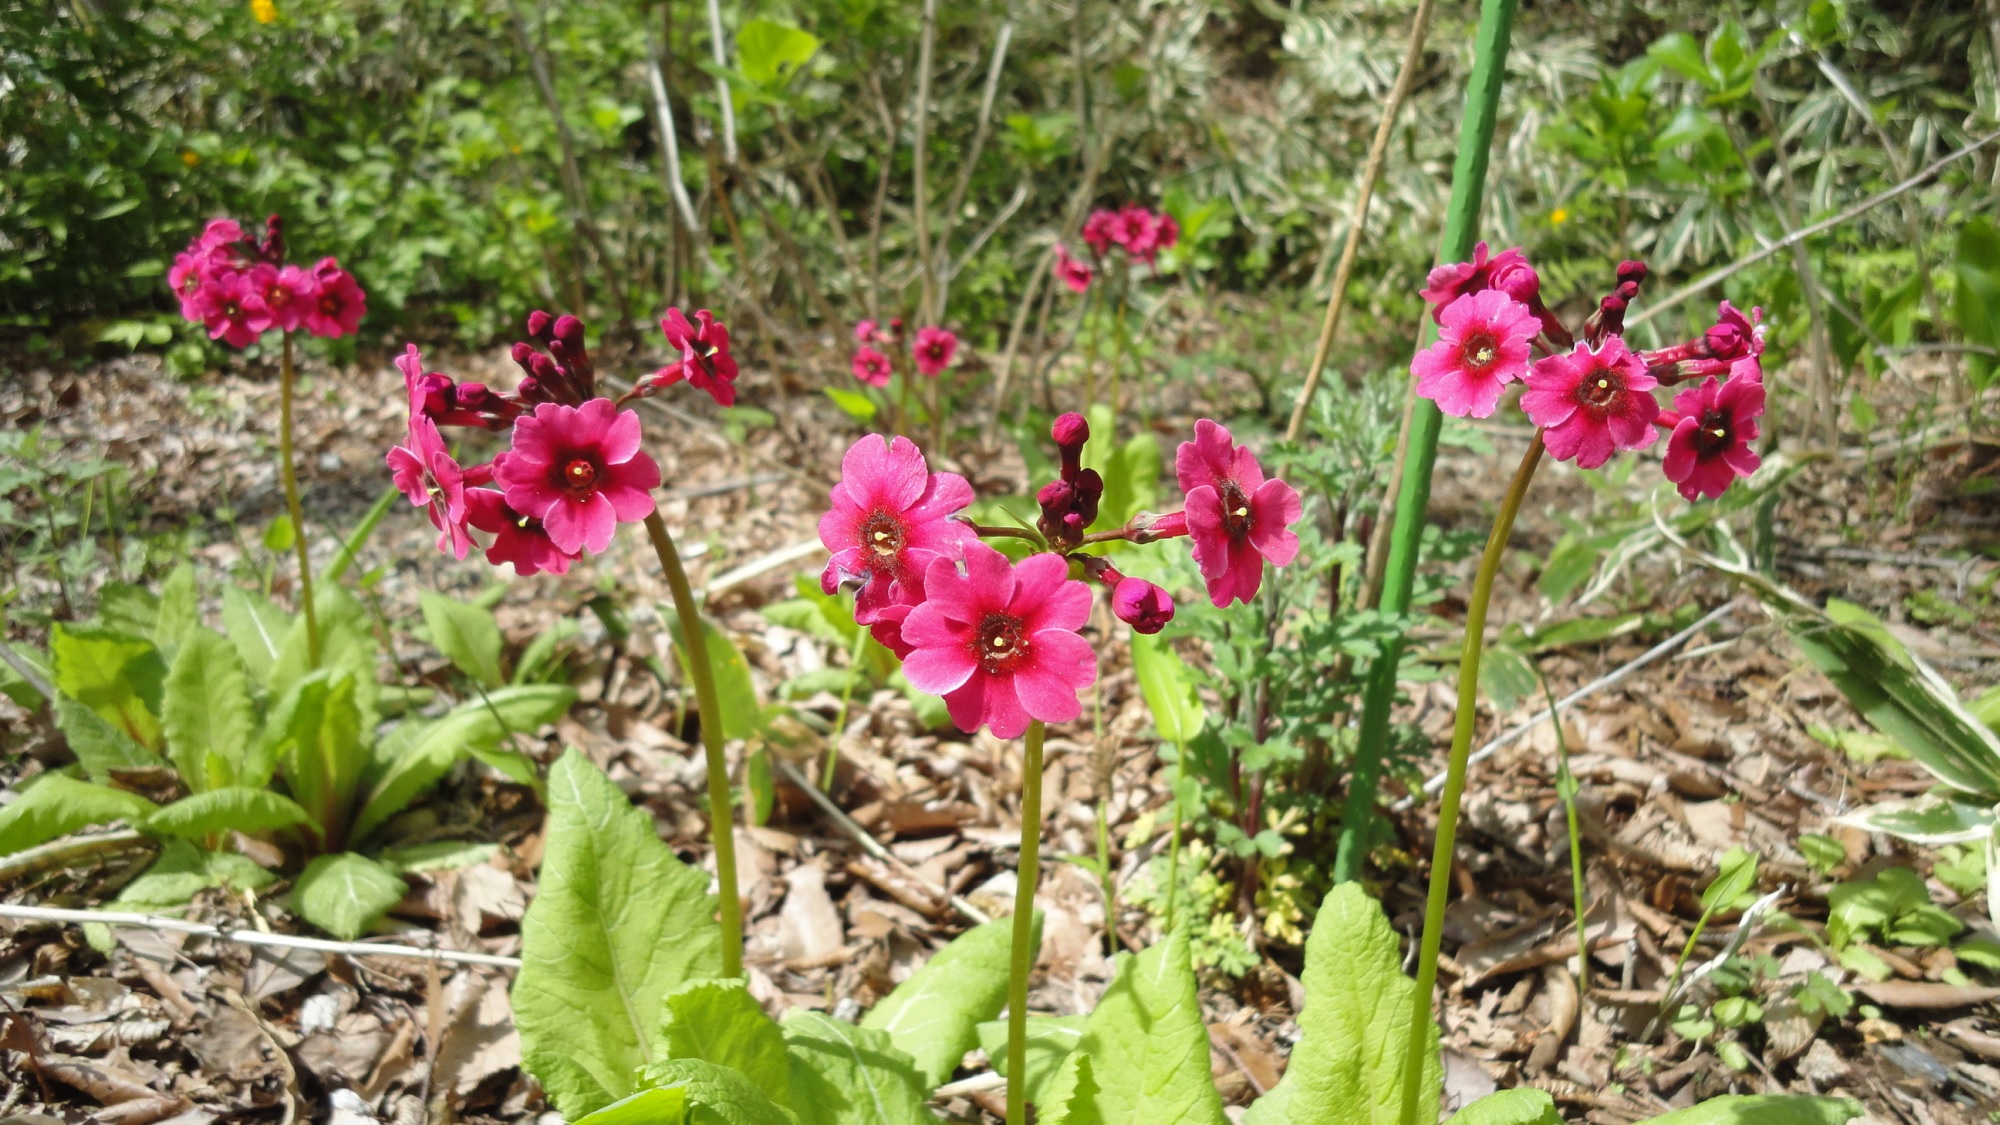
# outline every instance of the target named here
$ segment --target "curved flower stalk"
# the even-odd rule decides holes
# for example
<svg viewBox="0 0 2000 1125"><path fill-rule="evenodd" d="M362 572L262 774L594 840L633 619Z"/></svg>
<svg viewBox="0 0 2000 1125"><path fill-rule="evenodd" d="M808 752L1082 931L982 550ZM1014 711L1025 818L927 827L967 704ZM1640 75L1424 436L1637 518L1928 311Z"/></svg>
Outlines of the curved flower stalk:
<svg viewBox="0 0 2000 1125"><path fill-rule="evenodd" d="M316 667L321 648L307 541L294 462L294 366L291 334L300 329L320 338L354 335L366 310L366 293L333 257L322 258L309 269L285 263L286 245L281 216L268 215L262 238L252 238L236 219L213 218L175 259L167 274L185 320L203 325L211 337L235 348L247 348L272 329L282 332L280 394L279 467L299 572L299 599L306 628L308 661Z"/></svg>
<svg viewBox="0 0 2000 1125"><path fill-rule="evenodd" d="M1042 747L1046 724L1074 721L1083 711L1079 693L1098 679L1098 654L1083 634L1094 596L1085 578L1108 589L1114 614L1140 634L1158 633L1174 616L1172 595L1150 582L1122 574L1108 557L1085 550L1114 540L1139 545L1188 536L1211 599L1217 607L1256 596L1265 562L1284 567L1298 551L1290 526L1302 515L1298 493L1281 480L1265 478L1253 451L1236 445L1227 429L1204 418L1177 454L1177 469L1187 500L1181 512L1137 514L1125 527L1091 533L1104 491L1102 476L1081 464L1090 429L1081 414L1058 418L1051 430L1062 468L1036 495L1042 512L1034 527L985 527L964 517L974 490L957 474L931 471L921 450L905 437L864 436L848 450L819 533L832 557L821 578L824 591L854 590L856 619L902 659L910 684L944 699L954 724L969 734L985 726L999 738L1025 737L1022 770L1022 838L1008 996L1010 1073L1025 1074L1026 987L1035 952L1031 938L1041 827ZM1028 540L1030 555L1016 564L981 538ZM1025 1083L1009 1086L1008 1125L1025 1122Z"/></svg>
<svg viewBox="0 0 2000 1125"><path fill-rule="evenodd" d="M738 364L730 352L728 330L705 309L688 316L670 308L660 326L677 358L614 398L602 395L581 320L535 310L526 320L528 340L515 344L511 354L523 375L511 392L426 371L415 344L396 360L409 396L406 443L391 449L385 458L397 486L413 505L423 507L439 533L438 548L462 560L476 544L474 530L491 536L483 549L489 564L512 565L518 575L563 574L585 554L608 550L621 524L643 523L672 593L700 717L717 879L724 976L741 975L742 925L735 873L732 806L719 700L702 617L676 547L650 492L661 484L661 468L644 452L640 418L626 405L685 381L723 405L734 403ZM508 433L509 447L484 465L460 466L449 454L438 427L461 426Z"/></svg>
<svg viewBox="0 0 2000 1125"><path fill-rule="evenodd" d="M1092 278L1109 266L1111 252L1116 249L1131 263L1144 262L1150 275L1155 273L1158 254L1177 245L1181 232L1177 221L1164 211L1156 212L1140 204L1130 203L1118 209L1095 209L1084 220L1078 235L1092 255L1089 264L1072 258L1066 246L1058 245L1055 261L1056 275L1076 294L1091 289ZM1108 400L1115 411L1120 406L1122 369L1131 345L1125 322L1130 298L1129 269L1108 272L1119 279L1113 330L1115 345ZM1096 364L1096 343L1093 335L1088 367L1094 371ZM1092 313L1097 310L1102 288L1093 294ZM1094 400L1097 388L1094 383L1090 394Z"/></svg>
<svg viewBox="0 0 2000 1125"><path fill-rule="evenodd" d="M1755 438L1765 396L1761 372L1762 336L1757 309L1747 318L1724 301L1715 324L1697 340L1650 352L1632 351L1622 337L1625 313L1648 274L1643 262L1621 263L1612 290L1574 336L1550 315L1540 299L1538 277L1518 248L1491 257L1481 242L1472 261L1434 269L1423 293L1442 329L1438 342L1415 357L1416 392L1450 416L1490 417L1510 383L1526 384L1518 403L1537 428L1501 503L1478 566L1468 604L1453 732L1433 854L1423 934L1418 954L1416 999L1404 1069L1402 1125L1417 1125L1421 1081L1456 831L1476 718L1479 669L1493 584L1516 516L1544 455L1591 470L1621 452L1645 449L1669 430L1663 473L1688 500L1718 496L1759 466L1747 443ZM1672 411L1662 410L1654 390L1698 378L1704 382L1677 395ZM1531 347L1544 355L1530 364Z"/></svg>

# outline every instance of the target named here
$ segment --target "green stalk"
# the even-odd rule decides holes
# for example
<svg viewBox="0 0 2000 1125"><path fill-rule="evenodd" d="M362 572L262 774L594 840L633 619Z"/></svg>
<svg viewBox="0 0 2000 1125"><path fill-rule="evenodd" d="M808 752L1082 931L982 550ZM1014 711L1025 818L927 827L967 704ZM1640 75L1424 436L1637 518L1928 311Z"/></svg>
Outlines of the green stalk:
<svg viewBox="0 0 2000 1125"><path fill-rule="evenodd" d="M306 628L308 665L317 668L320 652L320 644L307 540L294 464L293 411L295 374L291 334L286 330L282 335L283 342L281 356L280 476L292 528L299 573L299 596Z"/></svg>
<svg viewBox="0 0 2000 1125"><path fill-rule="evenodd" d="M1588 950L1586 930L1586 895L1579 821L1576 802L1579 785L1571 769L1566 737L1562 728L1557 700L1547 679L1537 665L1535 670L1544 692L1555 733L1557 749L1556 791L1565 808L1570 856L1571 876L1578 948L1577 966L1578 988L1586 994L1589 988Z"/></svg>
<svg viewBox="0 0 2000 1125"><path fill-rule="evenodd" d="M1516 0L1482 0L1480 20L1439 260L1443 262L1465 261L1472 256ZM1409 610L1442 418L1439 409L1429 400L1414 400L1406 435L1380 607L1386 615L1399 615ZM1382 654L1374 661L1364 694L1363 711L1334 872L1336 883L1357 879L1364 865L1366 831L1372 818L1403 647L1400 637L1384 642ZM1434 339L1435 324L1425 315L1419 343L1420 350Z"/></svg>
<svg viewBox="0 0 2000 1125"><path fill-rule="evenodd" d="M1185 761L1187 749L1184 743L1176 743L1176 763L1172 802L1172 812L1167 896L1164 915L1164 932L1171 933L1175 926L1182 838L1182 812L1180 804L1181 787L1185 777Z"/></svg>
<svg viewBox="0 0 2000 1125"><path fill-rule="evenodd" d="M1544 451L1543 435L1537 430L1513 477L1480 560L1468 606L1458 678L1458 695L1451 749L1432 860L1424 927L1417 962L1417 985L1405 1059L1401 1125L1418 1125L1418 1107L1442 934L1460 803L1464 788L1477 713L1479 671L1487 613L1496 576L1514 522Z"/></svg>
<svg viewBox="0 0 2000 1125"><path fill-rule="evenodd" d="M1034 895L1038 879L1042 792L1042 772L1044 723L1033 719L1026 732L1023 760L1020 851L1011 948L1008 996L1008 1049L1007 1125L1026 1125L1026 1028L1028 980L1036 955L1033 938Z"/></svg>
<svg viewBox="0 0 2000 1125"><path fill-rule="evenodd" d="M646 517L645 526L670 588L688 658L687 664L694 686L705 755L712 845L716 862L719 896L719 921L722 934L722 976L742 976L742 924L733 841L733 811L723 733L722 709L709 656L705 626L677 550L663 520L656 511Z"/></svg>
<svg viewBox="0 0 2000 1125"><path fill-rule="evenodd" d="M829 741L821 784L822 791L831 794L839 757L839 741L842 736L847 718L854 686L862 674L861 659L870 635L867 626L857 625L857 635L850 652L848 681L844 687Z"/></svg>

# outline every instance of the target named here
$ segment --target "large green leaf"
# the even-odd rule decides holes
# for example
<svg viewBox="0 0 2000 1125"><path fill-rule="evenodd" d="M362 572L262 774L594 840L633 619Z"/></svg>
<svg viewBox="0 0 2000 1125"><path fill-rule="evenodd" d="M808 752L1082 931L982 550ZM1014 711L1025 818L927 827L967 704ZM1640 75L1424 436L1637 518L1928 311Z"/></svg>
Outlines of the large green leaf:
<svg viewBox="0 0 2000 1125"><path fill-rule="evenodd" d="M682 1085L668 1085L641 1090L582 1117L575 1125L683 1125L689 1113L688 1091Z"/></svg>
<svg viewBox="0 0 2000 1125"><path fill-rule="evenodd" d="M1393 1125L1400 1120L1405 1059L1416 984L1400 971L1400 942L1379 905L1354 882L1336 886L1324 899L1308 937L1304 975L1305 1005L1298 1018L1301 1035L1280 1085L1251 1106L1244 1125ZM1443 1078L1434 1023L1429 1029L1416 1120L1435 1121Z"/></svg>
<svg viewBox="0 0 2000 1125"><path fill-rule="evenodd" d="M269 685L281 651L283 639L292 628L292 616L259 594L230 585L223 588L222 615L228 639L237 650L246 668L262 682Z"/></svg>
<svg viewBox="0 0 2000 1125"><path fill-rule="evenodd" d="M185 906L197 894L210 888L225 887L235 890L260 890L276 881L277 875L258 866L248 857L236 852L209 852L185 840L171 839L165 842L157 859L145 872L125 885L113 901L125 909L152 912Z"/></svg>
<svg viewBox="0 0 2000 1125"><path fill-rule="evenodd" d="M1733 1095L1720 1097L1648 1120L1644 1125L1840 1125L1865 1113L1865 1107L1854 1099L1782 1095Z"/></svg>
<svg viewBox="0 0 2000 1125"><path fill-rule="evenodd" d="M293 617L281 641L268 681L272 693L282 695L314 673L322 671L337 679L344 675L353 679L353 704L359 713L362 729L372 731L379 720L377 668L378 646L367 609L354 595L341 586L323 584L316 589L315 600L320 636L320 652L317 664L310 660L303 617Z"/></svg>
<svg viewBox="0 0 2000 1125"><path fill-rule="evenodd" d="M769 1097L768 1091L745 1075L730 1068L698 1059L677 1059L656 1063L643 1068L637 1079L646 1088L629 1103L663 1091L679 1092L685 1103L685 1119L688 1125L796 1125L796 1117ZM670 1117L627 1115L614 1106L584 1119L598 1125L648 1122L652 1125L677 1120ZM672 1112L663 1102L658 1110Z"/></svg>
<svg viewBox="0 0 2000 1125"><path fill-rule="evenodd" d="M966 1052L978 1044L978 1024L995 1017L1004 1007L1010 972L1012 918L1000 918L973 928L943 947L920 969L865 1015L860 1026L888 1033L891 1042L914 1060L927 1090L948 1080ZM1034 918L1033 948L1040 948L1040 914Z"/></svg>
<svg viewBox="0 0 2000 1125"><path fill-rule="evenodd" d="M702 621L709 662L712 669L722 714L718 718L727 739L746 739L758 733L762 724L762 707L746 660L730 638L704 617ZM667 620L683 674L692 678L691 665L678 614L667 614ZM703 723L710 721L710 716L700 716Z"/></svg>
<svg viewBox="0 0 2000 1125"><path fill-rule="evenodd" d="M160 757L136 742L89 707L60 693L52 703L56 722L81 766L92 778L102 778L115 769L156 767L163 764Z"/></svg>
<svg viewBox="0 0 2000 1125"><path fill-rule="evenodd" d="M352 826L352 839L364 840L433 785L463 756L493 751L510 733L531 732L565 713L577 697L574 689L564 685L513 685L485 693L485 697L463 703L434 723L406 721L395 734L379 743L366 796Z"/></svg>
<svg viewBox="0 0 2000 1125"><path fill-rule="evenodd" d="M147 816L137 827L151 835L196 838L231 830L253 835L301 825L318 829L307 812L291 799L267 789L229 786L196 793L161 808Z"/></svg>
<svg viewBox="0 0 2000 1125"><path fill-rule="evenodd" d="M409 888L401 877L384 865L355 853L347 852L316 857L299 876L292 895L293 908L307 921L344 940L353 940L366 930L371 923L399 901Z"/></svg>
<svg viewBox="0 0 2000 1125"><path fill-rule="evenodd" d="M1131 653L1135 674L1161 740L1183 746L1199 734L1205 721L1205 708L1199 696L1193 675L1169 642L1158 636L1134 633L1131 639Z"/></svg>
<svg viewBox="0 0 2000 1125"><path fill-rule="evenodd" d="M492 612L480 606L458 601L435 592L425 591L420 594L420 606L433 645L463 673L484 687L497 688L506 682L501 665L502 635Z"/></svg>
<svg viewBox="0 0 2000 1125"><path fill-rule="evenodd" d="M667 993L688 982L721 974L720 934L705 873L682 864L658 837L650 815L632 807L624 793L579 753L570 750L549 774L549 820L539 890L522 922L522 966L511 993L524 1061L565 1117L575 1120L634 1092L634 1070L657 1059L652 1036Z"/></svg>
<svg viewBox="0 0 2000 1125"><path fill-rule="evenodd" d="M1093 1075L1091 1057L1082 1052L1072 1052L1062 1057L1049 1081L1059 1082L1063 1091L1062 1100L1058 1101L1048 1098L1039 1087L1030 1087L1029 1100L1037 1107L1037 1121L1046 1125L1103 1125L1097 1102L1100 1092Z"/></svg>
<svg viewBox="0 0 2000 1125"><path fill-rule="evenodd" d="M1048 1104L1070 1104L1070 1112L1111 1125L1222 1125L1226 1121L1219 1096L1210 1078L1208 1037L1201 1016L1186 930L1178 927L1167 938L1134 957L1121 955L1116 977L1090 1016L1077 1051L1090 1057L1089 1074L1099 1088L1094 1098L1084 1098L1078 1082L1085 1076L1075 1067L1065 1066L1044 1096Z"/></svg>
<svg viewBox="0 0 2000 1125"><path fill-rule="evenodd" d="M747 21L738 31L736 41L740 69L743 76L759 88L772 93L782 88L819 48L821 41L810 33L795 27L760 18Z"/></svg>
<svg viewBox="0 0 2000 1125"><path fill-rule="evenodd" d="M1031 1015L1027 1017L1025 1054L1027 1101L1040 1106L1047 1087L1073 1052L1084 1032L1087 1014L1058 1017ZM978 1041L997 1072L1013 1080L1007 1059L1008 1023L1004 1019L981 1023L978 1029Z"/></svg>
<svg viewBox="0 0 2000 1125"><path fill-rule="evenodd" d="M183 562L172 570L161 586L158 611L151 636L154 643L164 651L176 651L190 631L198 626L198 595L195 569L191 563Z"/></svg>
<svg viewBox="0 0 2000 1125"><path fill-rule="evenodd" d="M9 803L0 807L0 855L7 855L60 837L85 827L121 819L135 820L152 811L157 806L136 794L78 780L61 774L49 774L25 789Z"/></svg>
<svg viewBox="0 0 2000 1125"><path fill-rule="evenodd" d="M1494 1093L1472 1102L1449 1119L1450 1125L1564 1125L1562 1117L1556 1110L1552 1097L1545 1091L1524 1087Z"/></svg>
<svg viewBox="0 0 2000 1125"><path fill-rule="evenodd" d="M366 727L356 697L358 693L354 675L319 671L299 683L295 706L288 712L288 729L278 755L279 767L293 796L324 832L323 843L329 849L339 849L347 837L351 807L368 752L361 738Z"/></svg>
<svg viewBox="0 0 2000 1125"><path fill-rule="evenodd" d="M658 1044L661 1055L669 1060L698 1059L738 1071L782 1106L796 1109L791 1089L791 1063L785 1038L777 1023L766 1014L741 979L725 978L689 982L666 996Z"/></svg>
<svg viewBox="0 0 2000 1125"><path fill-rule="evenodd" d="M243 782L260 786L265 779L242 779L240 769L250 752L255 726L244 668L226 638L198 625L185 633L165 680L162 721L170 759L189 788L197 793Z"/></svg>
<svg viewBox="0 0 2000 1125"><path fill-rule="evenodd" d="M54 684L60 691L88 707L138 743L151 749L160 746L161 734L158 717L166 668L155 646L148 640L97 626L57 623L52 627L50 639Z"/></svg>
<svg viewBox="0 0 2000 1125"><path fill-rule="evenodd" d="M793 1098L803 1125L936 1125L926 1105L928 1091L909 1056L894 1046L887 1033L837 1021L821 1013L792 1008L781 1025L791 1058Z"/></svg>
<svg viewBox="0 0 2000 1125"><path fill-rule="evenodd" d="M1954 261L1954 313L1959 327L1968 342L2000 351L2000 231L1989 219L1973 216L1960 228ZM2000 363L1991 355L1972 353L1967 356L1969 372L1976 386L1989 386Z"/></svg>

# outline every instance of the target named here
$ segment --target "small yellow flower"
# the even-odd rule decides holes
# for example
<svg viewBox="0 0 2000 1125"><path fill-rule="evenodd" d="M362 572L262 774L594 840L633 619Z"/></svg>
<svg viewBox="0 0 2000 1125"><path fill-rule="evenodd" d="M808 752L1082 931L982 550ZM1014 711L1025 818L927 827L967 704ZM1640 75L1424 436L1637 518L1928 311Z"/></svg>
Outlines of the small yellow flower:
<svg viewBox="0 0 2000 1125"><path fill-rule="evenodd" d="M258 23L267 25L277 21L278 13L274 0L250 0L250 11Z"/></svg>
<svg viewBox="0 0 2000 1125"><path fill-rule="evenodd" d="M191 168L197 165L201 159L200 155L192 150L184 150L180 155L180 159L185 166Z"/></svg>
<svg viewBox="0 0 2000 1125"><path fill-rule="evenodd" d="M1561 225L1567 222L1569 218L1569 213L1565 208L1557 207L1550 214L1550 220L1553 225Z"/></svg>

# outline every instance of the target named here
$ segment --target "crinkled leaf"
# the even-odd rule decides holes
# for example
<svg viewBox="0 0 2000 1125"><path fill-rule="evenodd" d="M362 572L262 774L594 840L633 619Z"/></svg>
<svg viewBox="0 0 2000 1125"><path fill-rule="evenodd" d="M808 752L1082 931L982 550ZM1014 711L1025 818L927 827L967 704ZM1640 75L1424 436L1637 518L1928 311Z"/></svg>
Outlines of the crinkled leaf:
<svg viewBox="0 0 2000 1125"><path fill-rule="evenodd" d="M242 777L241 768L249 756L255 727L245 671L225 637L198 625L185 634L165 680L162 721L169 758L189 788L197 793L241 783L260 787L268 778Z"/></svg>
<svg viewBox="0 0 2000 1125"><path fill-rule="evenodd" d="M1095 1098L1083 1099L1077 1084L1082 1076L1076 1068L1064 1068L1043 1095L1050 1104L1070 1103L1072 1111L1108 1125L1223 1125L1226 1119L1209 1071L1210 1048L1198 1001L1186 929L1177 927L1168 937L1134 957L1121 956L1116 977L1090 1016L1077 1051L1090 1056L1090 1074L1099 1089Z"/></svg>
<svg viewBox="0 0 2000 1125"><path fill-rule="evenodd" d="M337 847L345 834L367 752L361 736L366 727L356 697L359 693L354 675L331 671L314 672L299 684L297 704L289 713L290 727L278 756L279 768L293 796L325 832L327 847Z"/></svg>
<svg viewBox="0 0 2000 1125"><path fill-rule="evenodd" d="M565 713L577 697L574 689L564 685L511 685L485 693L484 697L462 703L435 723L425 724L410 720L378 745L369 772L372 779L353 827L353 839L364 840L437 782L462 756L476 755L495 764L505 760L508 774L518 780L519 755L488 759L510 733L530 733ZM531 765L526 780L534 780Z"/></svg>
<svg viewBox="0 0 2000 1125"><path fill-rule="evenodd" d="M228 639L237 650L245 667L263 683L268 684L277 665L283 639L292 628L292 617L260 594L229 585L223 589L222 615Z"/></svg>
<svg viewBox="0 0 2000 1125"><path fill-rule="evenodd" d="M928 962L863 1017L861 1027L886 1032L893 1044L914 1060L927 1090L947 1082L966 1052L977 1045L979 1023L994 1018L1004 1006L1010 971L1012 918L1000 918L975 927L937 951ZM1033 948L1040 948L1040 914L1034 920Z"/></svg>
<svg viewBox="0 0 2000 1125"><path fill-rule="evenodd" d="M88 827L121 819L135 820L151 812L156 807L151 801L132 793L75 779L61 774L48 774L19 793L13 800L0 808L0 855L8 855Z"/></svg>
<svg viewBox="0 0 2000 1125"><path fill-rule="evenodd" d="M1046 1125L1102 1125L1102 1118L1096 1106L1100 1091L1093 1076L1091 1057L1081 1052L1073 1052L1064 1056L1052 1078L1059 1078L1066 1093L1063 1101L1042 1103L1043 1099L1032 1086L1029 1091L1029 1099L1038 1109L1037 1121Z"/></svg>
<svg viewBox="0 0 2000 1125"><path fill-rule="evenodd" d="M98 606L94 622L112 631L151 640L159 623L160 596L143 587L123 582L114 581L105 583L98 593Z"/></svg>
<svg viewBox="0 0 2000 1125"><path fill-rule="evenodd" d="M1648 1120L1644 1125L1841 1125L1865 1113L1865 1107L1854 1099L1782 1095L1733 1095L1720 1097Z"/></svg>
<svg viewBox="0 0 2000 1125"><path fill-rule="evenodd" d="M1323 901L1307 941L1304 983L1306 1002L1298 1018L1301 1034L1283 1080L1268 1094L1253 1105L1244 1125L1393 1125L1400 1120L1406 1051L1416 985L1400 969L1401 945L1379 905L1354 882L1337 886ZM1434 1121L1443 1078L1434 1023L1427 1030L1417 1120Z"/></svg>
<svg viewBox="0 0 2000 1125"><path fill-rule="evenodd" d="M408 892L404 879L386 867L357 853L347 852L316 857L299 876L292 895L293 908L308 922L344 940L354 940Z"/></svg>
<svg viewBox="0 0 2000 1125"><path fill-rule="evenodd" d="M85 772L94 778L103 778L114 769L155 767L163 764L160 757L139 744L87 706L63 695L58 695L53 705L56 723Z"/></svg>
<svg viewBox="0 0 2000 1125"><path fill-rule="evenodd" d="M840 1022L820 1013L793 1008L781 1025L792 1061L792 1093L804 1125L936 1125L926 1105L928 1091L909 1056L896 1048L887 1033Z"/></svg>
<svg viewBox="0 0 2000 1125"><path fill-rule="evenodd" d="M666 996L657 1043L658 1054L670 1060L697 1059L738 1071L782 1106L796 1109L790 1086L791 1065L784 1036L778 1025L763 1010L741 979L724 978L689 982Z"/></svg>
<svg viewBox="0 0 2000 1125"><path fill-rule="evenodd" d="M760 1085L733 1069L697 1059L678 1059L655 1063L643 1068L636 1078L644 1090L628 1102L662 1091L673 1091L683 1096L687 1125L797 1125L797 1117L774 1102ZM654 1125L674 1118L628 1116L615 1105L584 1119L596 1125L616 1125L620 1122L648 1122ZM671 1113L670 1107L662 1102L658 1110Z"/></svg>
<svg viewBox="0 0 2000 1125"><path fill-rule="evenodd" d="M720 932L705 873L682 864L659 839L649 814L632 807L626 795L583 756L570 750L550 769L548 832L538 892L522 922L522 966L511 993L525 1066L536 1075L558 1109L573 1121L634 1092L633 1071L656 1060L652 1038L665 995L684 983L721 974Z"/></svg>
<svg viewBox="0 0 2000 1125"><path fill-rule="evenodd" d="M271 790L232 786L196 793L167 805L148 815L137 827L151 835L196 838L231 830L253 835L303 825L318 830L309 814L294 801Z"/></svg>
<svg viewBox="0 0 2000 1125"><path fill-rule="evenodd" d="M151 641L98 626L57 623L52 627L50 642L55 687L90 708L137 743L152 749L160 745L161 733L158 717L166 667Z"/></svg>
<svg viewBox="0 0 2000 1125"><path fill-rule="evenodd" d="M164 651L176 650L190 631L198 626L198 595L195 570L192 564L183 561L172 570L161 586L158 610L151 638Z"/></svg>
<svg viewBox="0 0 2000 1125"><path fill-rule="evenodd" d="M1523 1087L1490 1094L1471 1103L1450 1118L1449 1125L1564 1125L1551 1096L1542 1090Z"/></svg>
<svg viewBox="0 0 2000 1125"><path fill-rule="evenodd" d="M1026 1019L1026 1046L1025 1053L1027 1101L1040 1106L1046 1089L1082 1037L1087 1016L1082 1014L1059 1017L1050 1017L1031 1014ZM1008 1024L1004 1019L981 1023L977 1030L979 1046L987 1055L996 1072L1011 1079L1007 1056Z"/></svg>
<svg viewBox="0 0 2000 1125"><path fill-rule="evenodd" d="M425 590L420 595L420 606L433 645L463 673L484 687L497 688L505 682L501 666L502 637L492 611Z"/></svg>

